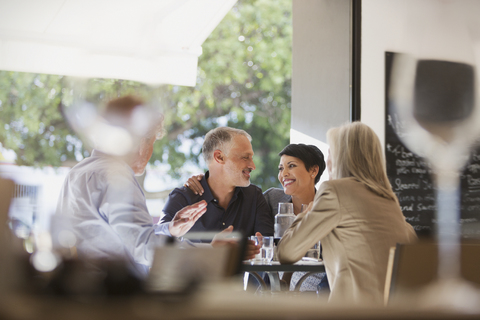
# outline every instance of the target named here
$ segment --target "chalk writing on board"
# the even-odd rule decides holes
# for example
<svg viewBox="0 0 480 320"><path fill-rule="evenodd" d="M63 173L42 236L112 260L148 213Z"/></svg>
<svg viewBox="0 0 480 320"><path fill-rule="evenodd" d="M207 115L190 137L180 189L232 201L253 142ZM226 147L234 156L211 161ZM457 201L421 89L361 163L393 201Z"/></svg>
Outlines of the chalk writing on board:
<svg viewBox="0 0 480 320"><path fill-rule="evenodd" d="M407 220L419 234L432 236L436 221L435 216L437 208L435 195L436 191L432 171L427 161L409 150L402 142L399 135L402 131L403 124L399 119L392 105L388 99L388 88L390 81L390 74L394 53L386 52L386 69L385 130L385 154L388 177L394 191L398 198L402 210ZM464 236L480 237L480 148L476 147L472 152L470 158L461 175L461 201L460 205L462 227Z"/></svg>

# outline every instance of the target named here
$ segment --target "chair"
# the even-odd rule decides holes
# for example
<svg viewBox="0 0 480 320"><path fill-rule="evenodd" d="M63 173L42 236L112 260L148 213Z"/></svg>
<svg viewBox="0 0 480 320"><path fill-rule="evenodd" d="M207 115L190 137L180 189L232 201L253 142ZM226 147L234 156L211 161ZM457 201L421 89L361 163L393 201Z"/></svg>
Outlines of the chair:
<svg viewBox="0 0 480 320"><path fill-rule="evenodd" d="M385 289L385 303L395 295L407 291L417 290L431 283L437 279L438 259L438 243L431 241L421 241L417 243L407 245L403 244L399 244L391 251ZM461 246L461 276L466 280L476 285L480 285L480 241L463 240Z"/></svg>
<svg viewBox="0 0 480 320"><path fill-rule="evenodd" d="M13 279L12 272L15 267L13 263L13 259L11 249L12 244L10 231L7 226L8 216L10 206L14 189L14 183L13 181L0 178L0 262L0 294L7 292L12 287Z"/></svg>
<svg viewBox="0 0 480 320"><path fill-rule="evenodd" d="M196 248L186 244L172 244L156 248L154 258L147 281L147 289L152 292L180 292L189 287L192 283L211 282L217 282L230 278L239 273L246 243L243 237L239 237L233 242L220 246L213 247L205 244L196 244Z"/></svg>

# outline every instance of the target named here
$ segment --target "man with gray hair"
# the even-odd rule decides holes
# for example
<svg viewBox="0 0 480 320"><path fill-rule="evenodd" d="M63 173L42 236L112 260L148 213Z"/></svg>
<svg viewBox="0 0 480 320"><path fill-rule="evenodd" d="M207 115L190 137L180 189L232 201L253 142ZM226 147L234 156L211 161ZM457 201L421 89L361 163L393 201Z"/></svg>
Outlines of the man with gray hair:
<svg viewBox="0 0 480 320"><path fill-rule="evenodd" d="M254 153L250 142L252 137L245 131L228 127L220 127L210 131L206 134L202 149L203 156L209 168L201 182L204 190L204 194L198 194L186 187L177 188L172 191L163 210L165 214L157 228L157 233L166 233L165 227L173 218L176 212L182 208L202 200L207 202L207 212L196 221L190 231L219 231L227 228L242 232L246 236L254 235L258 232L266 236L272 236L274 231L273 218L260 188L250 184L250 174L255 168L253 157Z"/></svg>

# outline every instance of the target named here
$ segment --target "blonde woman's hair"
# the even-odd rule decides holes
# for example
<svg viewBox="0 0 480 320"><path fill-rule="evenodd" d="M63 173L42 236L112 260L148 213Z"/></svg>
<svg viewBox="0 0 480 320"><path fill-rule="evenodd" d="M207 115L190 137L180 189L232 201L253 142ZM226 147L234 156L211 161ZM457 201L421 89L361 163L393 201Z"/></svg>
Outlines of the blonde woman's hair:
<svg viewBox="0 0 480 320"><path fill-rule="evenodd" d="M393 191L387 177L384 157L380 142L378 137L372 129L366 125L360 122L354 122L342 126L330 129L327 133L327 140L330 147L330 153L332 169L332 179L336 179L348 177L354 177L356 178L374 192L383 197L399 202Z"/></svg>

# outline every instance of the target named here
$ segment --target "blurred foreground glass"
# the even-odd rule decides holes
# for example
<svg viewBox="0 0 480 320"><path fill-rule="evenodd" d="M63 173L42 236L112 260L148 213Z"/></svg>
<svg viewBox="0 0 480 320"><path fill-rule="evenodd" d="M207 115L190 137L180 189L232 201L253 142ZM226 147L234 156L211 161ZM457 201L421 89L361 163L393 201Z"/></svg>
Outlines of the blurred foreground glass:
<svg viewBox="0 0 480 320"><path fill-rule="evenodd" d="M460 173L468 160L470 148L478 137L480 121L477 101L477 75L473 65L469 63L430 59L403 54L394 57L389 98L395 109L398 116L396 130L399 137L411 151L428 160L434 173L434 182L436 186L437 218L437 231L439 246L439 254L438 281L430 292L434 304L443 305L445 301L453 303L452 295L461 291L472 294L473 290L460 278Z"/></svg>
<svg viewBox="0 0 480 320"><path fill-rule="evenodd" d="M278 203L278 213L275 217L274 232L274 238L281 238L285 232L291 225L295 219L293 207L293 203Z"/></svg>

